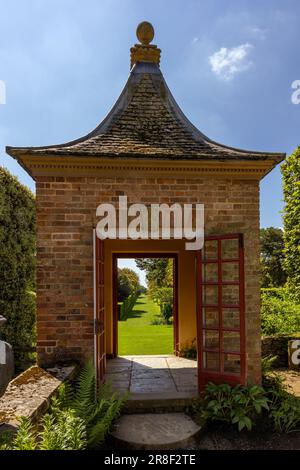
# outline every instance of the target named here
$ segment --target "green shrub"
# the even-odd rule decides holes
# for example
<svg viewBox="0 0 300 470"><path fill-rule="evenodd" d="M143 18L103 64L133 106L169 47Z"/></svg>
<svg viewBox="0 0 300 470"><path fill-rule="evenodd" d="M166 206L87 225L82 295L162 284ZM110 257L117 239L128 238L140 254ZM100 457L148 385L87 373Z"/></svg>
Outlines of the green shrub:
<svg viewBox="0 0 300 470"><path fill-rule="evenodd" d="M5 340L11 344L13 348L15 358L16 370L25 370L35 362L35 355L34 351L36 342L36 293L31 291L26 291L20 298L16 299L10 303L11 307L9 316L9 320L5 328Z"/></svg>
<svg viewBox="0 0 300 470"><path fill-rule="evenodd" d="M288 433L296 430L300 430L300 398L295 396L288 391L284 385L284 379L278 374L273 373L270 367L263 367L263 385L267 397L269 401L269 417L275 431L283 433ZM271 366L270 361L268 366Z"/></svg>
<svg viewBox="0 0 300 470"><path fill-rule="evenodd" d="M294 302L287 288L274 288L272 289L262 289L261 300L261 322L263 335L271 335L279 333L295 333L300 331L300 305Z"/></svg>
<svg viewBox="0 0 300 470"><path fill-rule="evenodd" d="M192 408L192 412L202 419L225 423L233 425L237 425L239 432L243 429L250 431L256 423L260 415L263 415L264 421L277 432L283 433L287 433L300 430L300 398L290 393L288 389L284 386L284 380L279 374L272 371L272 364L276 358L269 356L262 360L263 380L262 387L254 385L250 385L245 387L238 385L233 388L226 384L217 385L212 383L207 384L203 397L195 401Z"/></svg>
<svg viewBox="0 0 300 470"><path fill-rule="evenodd" d="M233 388L226 384L217 385L212 383L208 383L205 388L204 401L198 403L200 412L204 418L214 421L236 425L239 431L245 429L250 431L255 423L256 419L261 412L269 409L268 400L262 387L254 385L243 387L238 385ZM197 405L194 407L194 411L197 411Z"/></svg>
<svg viewBox="0 0 300 470"><path fill-rule="evenodd" d="M0 314L7 318L7 322L1 332L1 338L11 344L14 349L16 369L26 368L32 358L30 350L35 344L35 303L34 296L31 292L35 290L35 200L33 194L5 169L0 168L0 260Z"/></svg>
<svg viewBox="0 0 300 470"><path fill-rule="evenodd" d="M294 431L300 431L300 400L299 398L289 394L287 394L285 398L278 405L271 408L270 416L273 421L274 425L274 429L278 432L284 433L288 433Z"/></svg>
<svg viewBox="0 0 300 470"><path fill-rule="evenodd" d="M165 319L160 315L157 315L152 319L150 324L153 325L165 325L166 323Z"/></svg>
<svg viewBox="0 0 300 470"><path fill-rule="evenodd" d="M21 417L19 420L19 427L15 436L6 437L6 442L0 446L0 450L81 450L85 448L87 444L86 437L86 433L84 421L80 418L76 417L73 410L67 410L55 415L47 414L42 418L39 424L39 431L31 422L29 418Z"/></svg>
<svg viewBox="0 0 300 470"><path fill-rule="evenodd" d="M34 430L32 425L29 419L22 416L19 420L20 425L17 433L12 443L12 450L36 450L36 438Z"/></svg>
<svg viewBox="0 0 300 470"><path fill-rule="evenodd" d="M169 324L173 315L173 287L160 287L152 290L151 296L153 300L159 307L160 309L160 314L163 320L162 324Z"/></svg>
<svg viewBox="0 0 300 470"><path fill-rule="evenodd" d="M209 415L213 420L229 422L238 426L239 431L246 428L249 432L252 428L255 417L264 409L268 409L268 400L264 395L264 390L260 387L255 385L244 387L238 385L233 388L226 384L217 385L211 383L207 385L205 393L205 399L207 402L207 411Z"/></svg>

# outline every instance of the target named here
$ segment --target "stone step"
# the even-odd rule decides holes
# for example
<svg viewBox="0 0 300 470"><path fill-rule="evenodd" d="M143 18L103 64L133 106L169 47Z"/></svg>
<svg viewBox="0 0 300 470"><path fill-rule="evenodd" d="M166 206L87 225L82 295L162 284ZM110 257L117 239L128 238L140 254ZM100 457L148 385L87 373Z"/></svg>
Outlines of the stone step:
<svg viewBox="0 0 300 470"><path fill-rule="evenodd" d="M184 413L165 413L161 414L147 413L145 414L137 414L123 415L115 424L114 429L111 433L111 437L115 444L116 448L121 448L145 450L162 450L183 449L188 447L192 440L201 430L201 426L195 423L189 416Z"/></svg>
<svg viewBox="0 0 300 470"><path fill-rule="evenodd" d="M169 393L149 393L131 394L129 398L124 406L123 411L124 414L141 413L154 413L177 412L185 411L192 403L196 397L195 394L191 394L183 392L181 393L178 392L174 393L167 392Z"/></svg>

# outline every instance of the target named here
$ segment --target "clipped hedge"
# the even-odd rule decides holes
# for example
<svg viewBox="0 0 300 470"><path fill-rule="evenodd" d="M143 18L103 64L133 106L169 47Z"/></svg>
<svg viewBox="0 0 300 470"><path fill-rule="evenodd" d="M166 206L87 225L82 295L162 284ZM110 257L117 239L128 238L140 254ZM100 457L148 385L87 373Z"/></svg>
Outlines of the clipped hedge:
<svg viewBox="0 0 300 470"><path fill-rule="evenodd" d="M0 314L7 318L7 323L0 333L2 338L14 347L16 369L24 369L32 358L31 350L35 344L35 288L35 256L36 250L35 245L36 241L35 232L35 201L34 196L28 188L20 184L17 178L13 176L4 168L0 168L0 291Z"/></svg>
<svg viewBox="0 0 300 470"><path fill-rule="evenodd" d="M293 293L295 299L300 303L300 145L292 155L288 156L281 168L283 179L283 186L284 200L285 204L283 213L284 227L284 236L285 248L284 252L285 256L284 267L288 277L288 283L290 288Z"/></svg>
<svg viewBox="0 0 300 470"><path fill-rule="evenodd" d="M133 308L140 294L139 292L134 292L128 296L122 303L120 306L120 320L123 321L127 320L128 317L132 311Z"/></svg>
<svg viewBox="0 0 300 470"><path fill-rule="evenodd" d="M294 299L290 292L287 288L273 288L269 289L261 289L261 317L262 335L270 335L286 333L287 334L300 332L300 306Z"/></svg>

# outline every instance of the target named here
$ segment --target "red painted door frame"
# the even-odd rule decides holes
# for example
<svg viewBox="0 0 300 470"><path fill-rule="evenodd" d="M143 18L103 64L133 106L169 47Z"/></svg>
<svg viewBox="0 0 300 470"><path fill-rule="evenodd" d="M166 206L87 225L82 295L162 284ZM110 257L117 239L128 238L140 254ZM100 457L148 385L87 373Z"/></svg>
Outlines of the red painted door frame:
<svg viewBox="0 0 300 470"><path fill-rule="evenodd" d="M244 266L244 247L242 234L229 234L205 237L204 244L208 241L216 241L217 245L217 259L204 259L202 250L196 253L197 265L197 330L198 364L198 377L199 391L202 392L206 384L210 381L214 383L229 383L230 385L245 384L246 378L245 330L245 317ZM238 332L240 336L240 352L224 350L223 335L225 331L232 332ZM239 295L239 303L232 305L223 303L222 294L222 287L225 285L238 285ZM223 309L228 308L239 309L239 328L224 328L223 323ZM236 240L238 247L238 257L230 259L222 259L222 240ZM222 263L238 263L238 280L230 282L222 280ZM235 374L226 372L224 368L224 358L226 354L235 355L239 357L240 367L240 372ZM217 329L206 325L203 311L207 308L214 308L218 309L219 321ZM210 350L204 346L204 336L207 330L214 330L218 331L219 337L219 342L218 347ZM208 286L215 286L218 288L218 302L214 305L208 305L203 297L203 290ZM219 354L219 370L212 371L206 368L204 358L205 354L210 352ZM206 263L215 263L217 266L217 281L208 281L203 278L202 271Z"/></svg>
<svg viewBox="0 0 300 470"><path fill-rule="evenodd" d="M106 369L106 355L105 332L105 313L104 290L104 241L99 239L96 235L95 229L93 234L94 240L93 244L94 248L94 360L96 371L97 383L99 384L104 381Z"/></svg>
<svg viewBox="0 0 300 470"><path fill-rule="evenodd" d="M177 356L179 354L179 350L178 313L178 253L153 253L145 252L125 253L121 253L113 253L112 257L113 267L112 271L113 275L112 283L113 287L113 353L111 357L117 357L118 353L118 321L117 298L117 262L118 258L169 258L173 259L174 278L173 295L173 322L174 352Z"/></svg>
<svg viewBox="0 0 300 470"><path fill-rule="evenodd" d="M207 382L237 384L245 384L246 378L245 327L244 247L242 234L228 234L205 237L205 242L211 240L216 242L218 246L218 255L216 259L204 260L202 250L196 253L197 267L197 336L198 358L198 373L199 391L203 390ZM104 380L106 364L105 337L104 287L104 242L95 237L94 250L94 256L95 264L94 268L95 306L95 361L97 372L98 384ZM178 353L178 253L159 253L137 252L135 253L113 253L112 257L113 267L113 277L112 281L113 291L113 357L118 355L118 323L117 300L117 258L174 258L174 350L177 355ZM204 326L203 310L207 307L213 307L218 309L219 315L219 347L213 351L218 353L220 358L220 369L216 371L208 370L204 367L204 354L209 351L203 345L204 332L208 329L217 329ZM223 308L234 308L239 310L239 328L223 328L222 319L222 312ZM239 301L237 305L222 304L222 287L229 284L239 286ZM224 331L239 332L240 338L240 352L225 350L222 343ZM238 256L231 259L222 259L222 252L221 248L222 240L236 240L238 244ZM238 268L239 280L229 282L222 280L222 263L238 263ZM231 354L239 356L240 374L227 373L224 369L224 354ZM216 285L218 289L218 301L216 305L208 305L204 303L202 292L206 285ZM218 281L206 281L202 276L202 270L206 263L216 263L218 272Z"/></svg>

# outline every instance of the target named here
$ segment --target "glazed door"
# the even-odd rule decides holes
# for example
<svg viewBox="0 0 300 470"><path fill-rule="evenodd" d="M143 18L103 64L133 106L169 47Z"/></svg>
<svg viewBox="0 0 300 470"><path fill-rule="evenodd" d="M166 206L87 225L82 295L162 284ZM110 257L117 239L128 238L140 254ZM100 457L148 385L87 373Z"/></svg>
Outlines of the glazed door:
<svg viewBox="0 0 300 470"><path fill-rule="evenodd" d="M243 234L232 234L206 237L203 248L197 254L197 329L198 363L198 374L199 390L202 391L208 382L219 383L226 383L233 385L245 383L245 313L244 290L244 257Z"/></svg>
<svg viewBox="0 0 300 470"><path fill-rule="evenodd" d="M96 369L97 383L99 384L103 382L105 374L106 366L105 330L105 316L104 293L104 241L99 239L96 235L96 231L94 229L94 361Z"/></svg>

